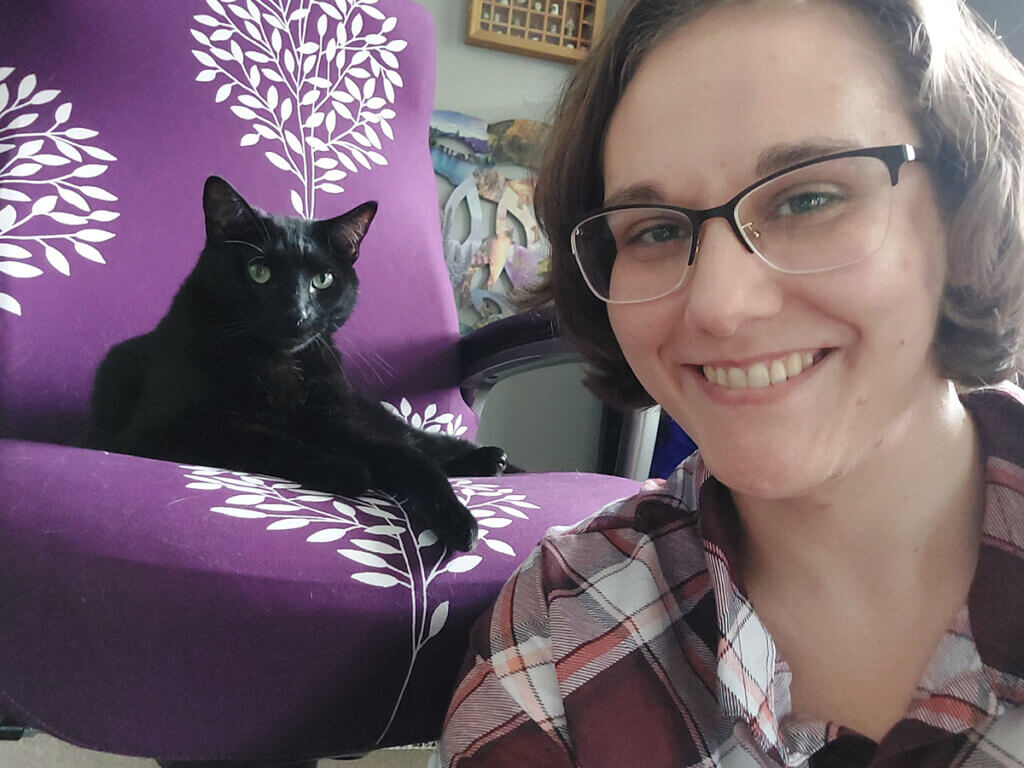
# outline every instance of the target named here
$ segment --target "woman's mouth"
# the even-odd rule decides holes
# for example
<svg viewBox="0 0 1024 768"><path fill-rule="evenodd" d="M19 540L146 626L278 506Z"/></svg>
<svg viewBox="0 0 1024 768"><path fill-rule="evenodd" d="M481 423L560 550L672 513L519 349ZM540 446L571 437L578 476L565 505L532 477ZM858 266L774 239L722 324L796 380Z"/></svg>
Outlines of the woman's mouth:
<svg viewBox="0 0 1024 768"><path fill-rule="evenodd" d="M724 365L706 365L702 368L704 376L711 384L730 389L755 389L775 386L797 377L816 365L830 353L830 348L791 353L783 357L754 363L748 366Z"/></svg>

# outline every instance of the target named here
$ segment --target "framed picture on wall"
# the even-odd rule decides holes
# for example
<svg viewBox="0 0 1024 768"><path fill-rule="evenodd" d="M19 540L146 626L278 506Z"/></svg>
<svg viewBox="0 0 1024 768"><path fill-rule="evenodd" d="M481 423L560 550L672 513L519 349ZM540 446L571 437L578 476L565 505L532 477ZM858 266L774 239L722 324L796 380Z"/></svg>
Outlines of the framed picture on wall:
<svg viewBox="0 0 1024 768"><path fill-rule="evenodd" d="M606 0L469 0L467 43L484 47L573 64L583 58L600 33L604 19Z"/></svg>

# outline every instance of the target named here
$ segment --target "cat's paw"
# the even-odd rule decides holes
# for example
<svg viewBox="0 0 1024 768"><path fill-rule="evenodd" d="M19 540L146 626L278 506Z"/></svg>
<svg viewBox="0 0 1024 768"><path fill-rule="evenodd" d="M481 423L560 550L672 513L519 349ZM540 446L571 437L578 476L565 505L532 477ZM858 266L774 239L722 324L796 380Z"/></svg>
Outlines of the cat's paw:
<svg viewBox="0 0 1024 768"><path fill-rule="evenodd" d="M489 477L502 475L509 466L507 456L504 450L495 446L485 446L476 448L449 462L445 466L445 471L447 475L455 477L464 476Z"/></svg>
<svg viewBox="0 0 1024 768"><path fill-rule="evenodd" d="M439 500L435 499L434 503L416 505L416 509L449 551L461 551L468 552L474 548L478 535L478 523L470 512L448 488L449 492Z"/></svg>
<svg viewBox="0 0 1024 768"><path fill-rule="evenodd" d="M465 515L457 517L449 511L444 516L443 522L432 523L431 528L450 551L470 552L475 546L478 538L478 524L469 512L463 508Z"/></svg>

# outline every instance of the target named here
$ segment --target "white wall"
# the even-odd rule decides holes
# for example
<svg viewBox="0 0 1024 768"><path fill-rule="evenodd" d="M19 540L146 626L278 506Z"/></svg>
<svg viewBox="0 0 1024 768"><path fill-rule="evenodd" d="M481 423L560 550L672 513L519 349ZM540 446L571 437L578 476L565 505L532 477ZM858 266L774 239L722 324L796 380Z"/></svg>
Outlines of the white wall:
<svg viewBox="0 0 1024 768"><path fill-rule="evenodd" d="M1024 60L1024 2L1020 0L968 0L969 5L973 7L989 24L1018 58Z"/></svg>
<svg viewBox="0 0 1024 768"><path fill-rule="evenodd" d="M570 69L569 65L541 60L525 56L491 50L465 44L469 0L416 0L431 12L435 24L438 50L435 108L450 109L484 118L489 122L513 118L545 120L561 86ZM609 0L607 13L609 20L624 0Z"/></svg>
<svg viewBox="0 0 1024 768"><path fill-rule="evenodd" d="M480 117L490 122L513 118L546 119L549 108L569 69L566 65L482 48L465 44L468 0L417 0L431 12L434 21L438 46L435 108L458 111Z"/></svg>

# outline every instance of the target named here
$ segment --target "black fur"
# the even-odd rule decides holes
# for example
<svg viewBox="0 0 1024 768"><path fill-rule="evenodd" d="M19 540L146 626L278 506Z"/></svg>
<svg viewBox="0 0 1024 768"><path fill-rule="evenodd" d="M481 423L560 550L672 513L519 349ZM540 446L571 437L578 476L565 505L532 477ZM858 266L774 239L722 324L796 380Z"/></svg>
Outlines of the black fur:
<svg viewBox="0 0 1024 768"><path fill-rule="evenodd" d="M196 266L178 291L167 314L153 331L112 347L96 373L87 446L123 453L284 477L317 490L352 496L374 487L406 501L451 549L470 550L476 541L477 523L453 493L445 475L496 475L506 469L505 453L496 447L479 448L465 441L414 429L348 385L330 336L348 319L356 303L358 282L353 266L359 246L376 212L376 203L368 202L341 216L323 221L270 217L254 210L222 178L210 177L203 188L207 241ZM311 282L326 273L334 276L330 285L318 290Z"/></svg>

